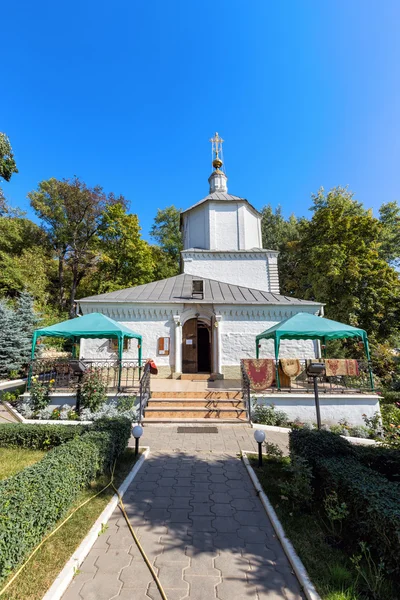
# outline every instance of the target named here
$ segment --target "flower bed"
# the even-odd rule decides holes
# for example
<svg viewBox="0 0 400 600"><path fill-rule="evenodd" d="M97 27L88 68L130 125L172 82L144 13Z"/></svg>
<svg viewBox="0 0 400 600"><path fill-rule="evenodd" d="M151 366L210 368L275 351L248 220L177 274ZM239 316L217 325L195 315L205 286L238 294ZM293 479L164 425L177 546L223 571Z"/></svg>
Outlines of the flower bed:
<svg viewBox="0 0 400 600"><path fill-rule="evenodd" d="M101 420L78 434L76 429L69 431L66 427L63 431L45 430L46 426L37 426L37 435L31 427L30 432L25 433L26 425L3 426L13 429L10 434L4 434L6 444L18 446L21 440L28 445L28 438L35 440L37 447L43 446L48 438L56 445L58 439L62 443L46 454L45 458L14 476L0 482L0 579L4 579L41 540L44 536L67 511L82 489L88 486L95 476L109 468L126 447L130 436L130 423L128 419ZM68 436L74 436L67 442Z"/></svg>

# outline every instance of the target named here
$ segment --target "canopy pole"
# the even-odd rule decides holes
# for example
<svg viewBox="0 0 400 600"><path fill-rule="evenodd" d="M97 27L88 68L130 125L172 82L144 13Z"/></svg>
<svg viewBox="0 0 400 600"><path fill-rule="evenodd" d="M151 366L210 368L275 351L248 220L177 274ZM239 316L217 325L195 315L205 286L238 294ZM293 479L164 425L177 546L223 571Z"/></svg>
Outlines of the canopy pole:
<svg viewBox="0 0 400 600"><path fill-rule="evenodd" d="M123 345L124 347L124 335L122 335L122 336L118 338L118 355L119 359L118 378L118 392L122 391L121 390L122 367Z"/></svg>
<svg viewBox="0 0 400 600"><path fill-rule="evenodd" d="M138 354L139 372L139 379L141 378L142 366L142 338L138 339Z"/></svg>
<svg viewBox="0 0 400 600"><path fill-rule="evenodd" d="M369 376L371 389L373 391L375 391L374 384L373 372L372 371L369 347L368 337L366 336L364 341L366 357L367 357L368 363Z"/></svg>
<svg viewBox="0 0 400 600"><path fill-rule="evenodd" d="M325 335L322 339L324 348L323 349L323 357L325 358L327 357L327 353L326 340Z"/></svg>
<svg viewBox="0 0 400 600"><path fill-rule="evenodd" d="M259 341L256 337L256 359L259 359Z"/></svg>
<svg viewBox="0 0 400 600"><path fill-rule="evenodd" d="M279 355L280 341L275 334L274 344L275 348L275 361L276 375L276 379L277 389L279 390L281 389L280 385L279 368L279 361L278 357Z"/></svg>
<svg viewBox="0 0 400 600"><path fill-rule="evenodd" d="M27 383L27 390L30 390L31 384L32 375L33 367L33 362L35 353L35 349L37 338L37 334L35 331L33 334L31 352L31 357L28 374Z"/></svg>

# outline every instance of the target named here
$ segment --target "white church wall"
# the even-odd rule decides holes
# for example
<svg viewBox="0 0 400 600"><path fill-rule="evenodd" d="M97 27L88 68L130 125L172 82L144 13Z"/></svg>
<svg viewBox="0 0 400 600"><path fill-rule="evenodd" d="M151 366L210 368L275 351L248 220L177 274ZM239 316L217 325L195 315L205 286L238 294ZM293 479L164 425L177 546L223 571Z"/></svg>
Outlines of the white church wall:
<svg viewBox="0 0 400 600"><path fill-rule="evenodd" d="M226 378L240 378L240 358L255 358L256 352L255 337L260 333L271 327L284 318L284 316L275 320L271 317L260 318L256 317L251 318L247 313L248 307L233 307L232 312L238 316L229 316L230 311L222 311L222 320L220 324L220 330L222 349L222 372ZM309 340L282 340L280 348L279 357L304 358L316 358L316 348L314 342ZM260 352L260 358L274 358L274 345L272 340L262 340ZM299 311L294 310L293 314Z"/></svg>
<svg viewBox="0 0 400 600"><path fill-rule="evenodd" d="M230 203L210 203L210 220L214 226L209 233L213 233L210 238L210 249L223 251L226 250L239 250L238 215L238 205L235 203L228 202Z"/></svg>
<svg viewBox="0 0 400 600"><path fill-rule="evenodd" d="M275 253L227 253L211 252L207 253L183 252L183 272L200 277L208 278L236 285L267 291L272 291L277 292L279 289L279 285L274 276L272 286L269 280L270 273L274 274L274 269L276 269L276 257Z"/></svg>
<svg viewBox="0 0 400 600"><path fill-rule="evenodd" d="M184 248L197 248L208 249L210 245L209 242L209 209L208 204L204 204L184 215Z"/></svg>
<svg viewBox="0 0 400 600"><path fill-rule="evenodd" d="M106 306L95 306L94 310L102 313L120 322L142 336L142 358L153 358L159 370L159 375L163 377L171 376L174 370L175 356L175 324L172 317L179 309L179 305L166 305L155 308L132 304L124 307ZM109 340L101 339L81 340L80 357L87 359L117 359L117 353L110 348ZM128 343L130 347L122 354L125 360L136 359L138 355L137 340L132 338ZM170 337L170 348L169 355L158 355L158 339L162 337ZM86 303L82 308L83 312L93 312Z"/></svg>
<svg viewBox="0 0 400 600"><path fill-rule="evenodd" d="M244 242L240 249L262 248L261 229L260 222L260 218L255 215L247 205L242 205L244 206L240 208L243 212L244 218Z"/></svg>
<svg viewBox="0 0 400 600"><path fill-rule="evenodd" d="M321 419L323 423L329 425L338 423L341 419L345 419L350 425L365 425L363 414L370 418L372 418L376 412L380 412L379 396L375 395L361 394L319 394L320 401ZM257 396L257 404L264 405L275 405L277 410L283 410L287 415L290 422L298 419L302 422L316 423L316 418L315 403L313 394L298 394L292 393L288 394L282 393L265 394L261 395L259 393L253 397Z"/></svg>

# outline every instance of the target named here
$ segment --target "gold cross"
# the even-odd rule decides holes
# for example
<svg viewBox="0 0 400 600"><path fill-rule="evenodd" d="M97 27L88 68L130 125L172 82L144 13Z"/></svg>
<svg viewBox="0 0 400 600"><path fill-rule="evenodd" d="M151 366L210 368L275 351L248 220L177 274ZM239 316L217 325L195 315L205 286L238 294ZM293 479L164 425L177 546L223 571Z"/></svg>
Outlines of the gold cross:
<svg viewBox="0 0 400 600"><path fill-rule="evenodd" d="M212 144L212 148L216 154L217 159L220 151L222 151L222 144L224 141L219 135L217 131L214 136L214 137L209 140Z"/></svg>

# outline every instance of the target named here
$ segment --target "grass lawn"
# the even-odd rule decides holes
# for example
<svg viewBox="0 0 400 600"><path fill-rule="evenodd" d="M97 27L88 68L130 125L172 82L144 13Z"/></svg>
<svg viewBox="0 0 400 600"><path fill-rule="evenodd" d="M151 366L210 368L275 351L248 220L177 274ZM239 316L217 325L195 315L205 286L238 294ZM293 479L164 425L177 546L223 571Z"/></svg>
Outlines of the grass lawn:
<svg viewBox="0 0 400 600"><path fill-rule="evenodd" d="M2 600L41 600L43 596L65 564L88 532L113 495L113 489L109 488L105 492L83 507L49 540L44 544L13 583L1 597ZM116 487L120 485L132 468L135 462L134 449L128 448L117 463L114 475L114 480ZM107 474L100 477L93 483L91 488L82 492L72 507L70 512L89 497L93 496L109 482L111 476ZM5 580L0 586L0 590L9 581Z"/></svg>
<svg viewBox="0 0 400 600"><path fill-rule="evenodd" d="M309 514L303 513L299 514L293 513L291 505L281 498L280 484L288 478L285 467L289 462L289 457L280 460L264 459L262 468L258 468L255 456L249 456L249 460L261 483L283 526L286 533L303 563L312 581L323 600L359 600L364 597L355 590L354 583L356 574L349 557L344 550L333 547L326 542L326 533L316 506Z"/></svg>
<svg viewBox="0 0 400 600"><path fill-rule="evenodd" d="M4 479L13 475L27 467L39 461L44 455L46 451L25 449L23 448L14 447L12 448L0 448L0 480Z"/></svg>

